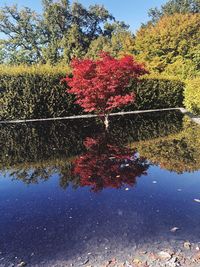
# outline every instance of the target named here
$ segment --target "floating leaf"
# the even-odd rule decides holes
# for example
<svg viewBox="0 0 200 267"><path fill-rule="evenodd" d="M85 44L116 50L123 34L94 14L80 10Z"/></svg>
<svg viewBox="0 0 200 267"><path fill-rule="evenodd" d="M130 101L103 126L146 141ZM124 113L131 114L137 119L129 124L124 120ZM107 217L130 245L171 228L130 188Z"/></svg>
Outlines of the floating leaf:
<svg viewBox="0 0 200 267"><path fill-rule="evenodd" d="M174 233L179 230L181 229L177 227L174 227L170 229L170 232Z"/></svg>

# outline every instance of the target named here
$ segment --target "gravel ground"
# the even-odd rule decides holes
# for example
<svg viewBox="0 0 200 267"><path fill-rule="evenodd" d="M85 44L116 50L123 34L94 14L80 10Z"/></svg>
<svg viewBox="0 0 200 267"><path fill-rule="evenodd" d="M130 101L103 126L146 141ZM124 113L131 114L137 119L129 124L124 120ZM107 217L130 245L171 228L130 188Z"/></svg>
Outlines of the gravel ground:
<svg viewBox="0 0 200 267"><path fill-rule="evenodd" d="M45 259L40 260L37 256L31 254L31 258L24 259L5 257L1 252L0 257L0 267L21 267L25 266L36 267L76 267L80 266L91 267L180 267L200 267L200 242L193 243L186 240L170 240L168 241L159 241L151 243L147 243L141 244L123 248L120 244L114 248L107 243L107 246L103 247L102 245L98 247L96 243L90 251L78 254L75 256L69 257L69 255L62 253L54 255L54 259Z"/></svg>

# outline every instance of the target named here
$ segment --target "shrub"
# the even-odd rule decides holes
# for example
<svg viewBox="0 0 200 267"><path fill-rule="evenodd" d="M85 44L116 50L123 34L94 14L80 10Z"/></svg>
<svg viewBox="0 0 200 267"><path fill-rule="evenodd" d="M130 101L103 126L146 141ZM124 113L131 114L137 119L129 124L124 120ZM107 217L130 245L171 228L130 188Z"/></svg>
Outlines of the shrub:
<svg viewBox="0 0 200 267"><path fill-rule="evenodd" d="M66 93L66 86L60 82L61 78L65 77L67 71L69 74L69 69L63 67L52 67L44 65L46 66L25 67L27 66L0 68L0 91L1 95L0 102L0 120L19 119L44 118L83 114L83 110L77 105L74 104L74 97ZM129 90L136 93L136 99L135 103L128 106L124 110L150 109L174 107L182 106L183 97L184 83L174 78L162 78L148 76L143 78L138 84L133 83Z"/></svg>
<svg viewBox="0 0 200 267"><path fill-rule="evenodd" d="M165 69L164 73L166 76L171 75L173 75L181 79L181 80L192 79L196 78L199 74L200 76L200 70L199 72L198 68L194 62L194 60L189 59L185 59L179 56L174 58L174 62L172 64L168 64L166 68Z"/></svg>
<svg viewBox="0 0 200 267"><path fill-rule="evenodd" d="M195 114L196 114L200 115L200 79L199 77L193 80L189 80L191 81L186 82L186 85L184 93L185 98L184 101L185 106L187 109Z"/></svg>

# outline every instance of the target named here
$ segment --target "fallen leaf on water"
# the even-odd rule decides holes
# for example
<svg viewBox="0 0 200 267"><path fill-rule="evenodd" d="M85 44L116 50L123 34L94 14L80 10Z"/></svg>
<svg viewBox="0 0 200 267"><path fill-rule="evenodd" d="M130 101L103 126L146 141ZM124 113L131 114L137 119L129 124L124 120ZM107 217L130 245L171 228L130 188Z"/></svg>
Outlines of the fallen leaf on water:
<svg viewBox="0 0 200 267"><path fill-rule="evenodd" d="M16 266L19 267L23 267L27 265L27 263L23 261L21 262Z"/></svg>
<svg viewBox="0 0 200 267"><path fill-rule="evenodd" d="M170 232L174 233L179 230L181 229L177 227L174 227L170 229Z"/></svg>
<svg viewBox="0 0 200 267"><path fill-rule="evenodd" d="M194 199L195 202L200 203L200 199Z"/></svg>

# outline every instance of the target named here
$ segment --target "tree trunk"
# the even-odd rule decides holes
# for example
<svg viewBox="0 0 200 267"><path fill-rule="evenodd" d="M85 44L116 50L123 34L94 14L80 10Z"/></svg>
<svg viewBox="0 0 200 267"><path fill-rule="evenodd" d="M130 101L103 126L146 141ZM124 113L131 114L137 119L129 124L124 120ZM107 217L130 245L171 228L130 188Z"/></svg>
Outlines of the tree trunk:
<svg viewBox="0 0 200 267"><path fill-rule="evenodd" d="M108 130L109 124L108 114L107 113L104 117L104 123L106 130Z"/></svg>

